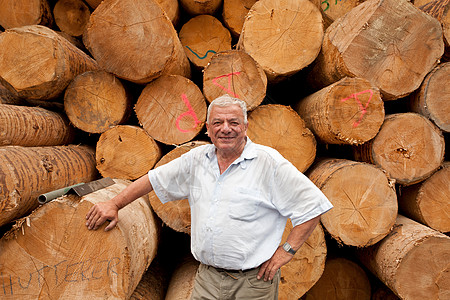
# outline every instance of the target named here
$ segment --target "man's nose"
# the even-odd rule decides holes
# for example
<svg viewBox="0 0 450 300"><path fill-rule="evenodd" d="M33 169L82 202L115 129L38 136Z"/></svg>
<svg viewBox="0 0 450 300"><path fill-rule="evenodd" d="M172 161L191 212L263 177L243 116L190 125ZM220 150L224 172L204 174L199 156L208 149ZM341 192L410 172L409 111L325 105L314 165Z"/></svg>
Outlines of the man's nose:
<svg viewBox="0 0 450 300"><path fill-rule="evenodd" d="M224 122L222 127L222 131L225 132L230 132L231 130L230 126L229 126L228 122Z"/></svg>

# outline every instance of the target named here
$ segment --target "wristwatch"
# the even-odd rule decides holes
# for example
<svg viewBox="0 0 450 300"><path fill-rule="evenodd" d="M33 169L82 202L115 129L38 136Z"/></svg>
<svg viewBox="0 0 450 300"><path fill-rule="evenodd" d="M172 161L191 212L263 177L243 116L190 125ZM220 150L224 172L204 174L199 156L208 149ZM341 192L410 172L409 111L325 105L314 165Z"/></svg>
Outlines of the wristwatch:
<svg viewBox="0 0 450 300"><path fill-rule="evenodd" d="M291 245L287 242L285 242L282 246L283 249L287 252L293 255L295 255L296 251L292 249Z"/></svg>

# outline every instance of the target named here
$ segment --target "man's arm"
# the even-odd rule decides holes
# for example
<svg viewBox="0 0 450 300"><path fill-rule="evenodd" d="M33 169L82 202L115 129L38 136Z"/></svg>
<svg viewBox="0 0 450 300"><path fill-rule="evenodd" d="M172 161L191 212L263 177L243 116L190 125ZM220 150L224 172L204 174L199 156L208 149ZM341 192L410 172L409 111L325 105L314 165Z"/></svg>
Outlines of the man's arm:
<svg viewBox="0 0 450 300"><path fill-rule="evenodd" d="M86 216L86 225L89 230L97 230L105 221L110 220L110 224L105 228L105 232L111 230L118 223L118 210L124 207L128 204L152 191L153 189L148 177L147 173L125 188L123 191L113 198L107 201L95 204L89 211Z"/></svg>
<svg viewBox="0 0 450 300"><path fill-rule="evenodd" d="M287 252L280 246L269 260L262 264L262 265L257 276L258 280L262 278L265 280L263 281L272 280L276 273L282 266L286 264L292 259L293 255ZM287 239L287 241L292 247L296 252L308 238L314 230L320 220L320 215L306 222L296 226L293 228Z"/></svg>

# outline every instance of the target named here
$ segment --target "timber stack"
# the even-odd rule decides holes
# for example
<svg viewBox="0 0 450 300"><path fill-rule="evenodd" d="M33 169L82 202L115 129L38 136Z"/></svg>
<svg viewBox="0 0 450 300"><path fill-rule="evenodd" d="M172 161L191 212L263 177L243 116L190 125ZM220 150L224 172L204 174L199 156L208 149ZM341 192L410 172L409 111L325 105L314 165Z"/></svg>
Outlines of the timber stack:
<svg viewBox="0 0 450 300"><path fill-rule="evenodd" d="M289 264L283 266L278 299L448 299L450 295L450 166L448 152L450 129L450 0L349 0L345 1L289 0L0 0L0 287L1 299L88 298L127 299L189 299L198 264L189 252L190 208L187 199L162 205L153 192L120 210L120 222L111 232L90 231L84 226L86 213L93 204L110 199L137 178L196 147L210 143L205 126L208 104L225 93L243 100L248 104L248 136L252 141L275 148L324 192L334 206ZM113 178L113 184L82 195L70 187L102 178ZM47 203L38 202L39 195L64 189L63 193ZM281 243L293 228L289 219Z"/></svg>

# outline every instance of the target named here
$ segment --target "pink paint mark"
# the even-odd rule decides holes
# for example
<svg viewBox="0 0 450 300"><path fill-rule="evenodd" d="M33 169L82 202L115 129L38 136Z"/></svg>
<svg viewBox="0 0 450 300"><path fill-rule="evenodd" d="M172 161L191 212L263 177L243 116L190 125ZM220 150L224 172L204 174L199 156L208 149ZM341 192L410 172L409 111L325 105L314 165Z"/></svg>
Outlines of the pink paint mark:
<svg viewBox="0 0 450 300"><path fill-rule="evenodd" d="M194 130L198 125L199 124L203 123L202 122L198 120L197 116L192 107L186 95L183 93L181 96L182 99L188 109L187 111L179 115L177 119L176 120L176 125L178 130L182 132L188 132ZM179 124L181 119L186 116L190 116L194 119L194 123L195 122L193 127L187 130L181 128Z"/></svg>
<svg viewBox="0 0 450 300"><path fill-rule="evenodd" d="M230 96L237 98L239 98L239 96L232 91L231 88L231 77L234 75L238 75L242 72L235 72L220 76L217 77L212 80L213 84L214 84L223 90L230 94ZM218 83L217 80L222 78L224 77L228 77L228 88L226 88Z"/></svg>
<svg viewBox="0 0 450 300"><path fill-rule="evenodd" d="M356 121L353 123L353 127L357 127L361 122L363 117L366 113L367 112L366 108L367 108L371 100L373 95L373 91L370 89L364 91L352 94L349 97L341 99L341 102L344 102L349 99L354 98L358 104L361 114L358 121ZM365 106L363 106L361 102L358 98L358 96L366 93L370 93L370 97Z"/></svg>

